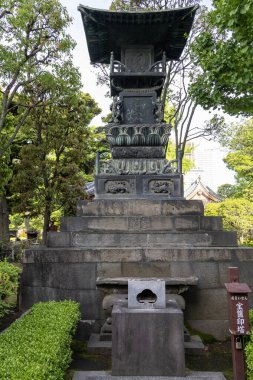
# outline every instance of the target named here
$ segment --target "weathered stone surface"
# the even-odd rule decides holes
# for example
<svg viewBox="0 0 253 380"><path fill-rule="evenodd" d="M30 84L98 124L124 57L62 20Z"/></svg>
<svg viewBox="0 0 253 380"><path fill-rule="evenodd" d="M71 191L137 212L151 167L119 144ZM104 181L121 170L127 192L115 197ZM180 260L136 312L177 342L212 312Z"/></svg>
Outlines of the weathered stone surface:
<svg viewBox="0 0 253 380"><path fill-rule="evenodd" d="M124 277L139 277L150 278L155 277L159 278L170 277L171 275L170 265L169 263L163 264L165 263L151 263L145 262L133 263L130 262L126 263L122 263L122 269L121 276Z"/></svg>
<svg viewBox="0 0 253 380"><path fill-rule="evenodd" d="M165 309L155 309L151 310L139 309L130 309L115 305L112 314L112 376L184 376L185 372L184 344L183 327L183 314L174 302L173 305Z"/></svg>
<svg viewBox="0 0 253 380"><path fill-rule="evenodd" d="M68 263L66 266L66 263L41 263L32 265L34 264L25 265L23 269L22 276L22 285L25 286L44 287L66 289L76 289L80 290L89 289L96 289L96 263Z"/></svg>
<svg viewBox="0 0 253 380"><path fill-rule="evenodd" d="M209 334L215 338L216 339L222 341L224 341L228 339L230 335L229 330L229 326L228 321L227 319L213 320L212 319L200 320L196 319L192 320L188 319L187 321L194 330L207 334Z"/></svg>
<svg viewBox="0 0 253 380"><path fill-rule="evenodd" d="M101 371L99 372L91 371L93 372L76 371L74 375L73 380L226 380L223 374L219 372L191 372L187 374L183 377L178 377L172 376L168 377L164 376L163 377L155 376L113 376L108 372Z"/></svg>
<svg viewBox="0 0 253 380"><path fill-rule="evenodd" d="M203 215L204 209L202 201L180 200L148 200L144 199L132 200L123 200L98 200L91 202L79 201L77 204L77 215L80 216L112 216L121 215L130 216L134 215L145 216L178 215Z"/></svg>
<svg viewBox="0 0 253 380"><path fill-rule="evenodd" d="M140 174L136 175L132 174L124 174L99 174L95 176L95 186L96 200L125 199L135 199L137 200L141 198L152 200L160 199L161 200L176 200L183 199L182 177L183 176L177 173L161 174Z"/></svg>
<svg viewBox="0 0 253 380"><path fill-rule="evenodd" d="M97 286L97 290L90 290L96 300L96 306L93 310L86 302L86 306L91 311L86 319L100 321L99 315L103 315L102 304L103 295L108 294L108 289L120 291L127 288L127 277L171 278L193 276L197 276L199 280L197 286L190 287L188 291L183 294L186 301L186 319L198 324L193 326L204 332L210 333L218 339L223 339L229 335L226 313L227 307L227 299L224 284L227 280L227 267L232 266L239 266L241 281L246 282L253 290L253 262L250 257L253 256L253 248L232 247L218 248L213 247L177 248L138 248L134 247L110 248L49 248L36 246L26 251L24 257L24 276L25 284L36 284L32 286L24 285L21 294L21 305L23 310L40 300L55 299L64 299L63 293L67 283L72 290L68 290L68 294L73 299L82 300L81 296L75 296L79 294L79 289L73 289L81 284L87 287L94 283L95 269L85 272L89 277L81 278L83 271L76 268L87 264L96 265L97 277L125 278L125 285L107 284ZM51 268L48 272L49 277L45 281L47 263L49 269L54 265L67 268L71 267L78 276L66 274L65 269L60 272L63 274L49 279L54 272ZM53 284L57 277L59 281L57 288L43 288L40 283ZM253 295L252 292L249 296L249 305L253 308ZM89 291L84 289L85 294L88 298ZM41 265L42 274L37 273ZM95 310L99 309L99 313Z"/></svg>
<svg viewBox="0 0 253 380"><path fill-rule="evenodd" d="M48 232L47 237L47 246L50 247L64 247L71 246L71 234L68 232Z"/></svg>
<svg viewBox="0 0 253 380"><path fill-rule="evenodd" d="M128 233L118 232L105 234L101 233L72 232L71 245L75 247L143 247L141 248L150 247L161 247L165 246L182 247L180 246L189 247L224 246L235 246L234 235L226 231L191 232L180 232L169 232L165 233L159 232L147 233L143 232L135 233ZM49 247L53 246L53 248L58 240L58 246L61 246L61 237L59 241L56 235L53 241L48 243Z"/></svg>
<svg viewBox="0 0 253 380"><path fill-rule="evenodd" d="M191 231L206 230L221 230L221 218L217 217L207 217L195 215L187 215L183 216L155 216L151 217L135 216L130 217L124 216L93 216L71 217L64 217L61 221L61 231L73 231L77 232L81 231L85 232L104 231L102 232L119 231L133 231L137 232L146 231L167 231L174 230L172 231L181 230Z"/></svg>
<svg viewBox="0 0 253 380"><path fill-rule="evenodd" d="M102 262L97 264L97 276L98 278L103 277L120 277L122 274L122 265L120 262L114 263L106 263Z"/></svg>
<svg viewBox="0 0 253 380"><path fill-rule="evenodd" d="M199 279L198 284L198 289L210 289L220 287L222 287L224 283L222 285L220 282L219 266L217 262L208 262L208 266L206 262L188 262L190 261L179 262L177 261L170 264L171 270L171 275L174 277L181 275L183 277L191 276L195 275Z"/></svg>
<svg viewBox="0 0 253 380"><path fill-rule="evenodd" d="M44 302L53 300L57 301L70 299L76 301L80 303L81 315L81 319L92 320L100 320L105 318L103 311L101 308L102 300L102 294L94 290L77 290L61 289L45 287L38 287L22 286L20 297L21 296L20 302L21 300L21 311L27 310L29 308L35 303L40 302Z"/></svg>
<svg viewBox="0 0 253 380"><path fill-rule="evenodd" d="M129 248L129 247L120 249L118 248L91 248L93 247L79 248L70 247L58 248L35 247L25 251L24 255L23 264L35 263L52 262L50 263L59 262L67 263L84 262L127 262L131 261L132 262L141 261L143 258L143 249L133 247Z"/></svg>
<svg viewBox="0 0 253 380"><path fill-rule="evenodd" d="M206 216L202 218L200 218L200 229L207 230L222 230L223 225L222 222L222 218L220 217L210 216Z"/></svg>
<svg viewBox="0 0 253 380"><path fill-rule="evenodd" d="M186 311L185 316L187 320L219 320L223 319L226 320L228 319L228 315L227 294L225 288L207 289L199 289L196 287L192 287L185 295L186 305L191 305L188 307L186 307Z"/></svg>
<svg viewBox="0 0 253 380"><path fill-rule="evenodd" d="M155 280L139 279L132 279L128 281L128 308L141 308L145 309L149 308L154 309L158 309L165 308L166 304L165 289L165 281L159 279ZM148 297L146 296L148 291Z"/></svg>

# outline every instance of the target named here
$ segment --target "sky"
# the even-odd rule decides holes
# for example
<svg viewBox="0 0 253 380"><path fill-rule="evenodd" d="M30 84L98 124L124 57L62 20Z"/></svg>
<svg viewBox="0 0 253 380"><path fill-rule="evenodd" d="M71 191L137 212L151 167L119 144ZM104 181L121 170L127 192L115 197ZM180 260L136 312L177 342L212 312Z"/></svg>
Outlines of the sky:
<svg viewBox="0 0 253 380"><path fill-rule="evenodd" d="M68 12L73 18L73 22L69 29L69 33L76 42L77 44L73 54L74 64L79 67L82 76L83 90L91 95L97 102L102 109L102 113L92 121L92 125L101 125L101 117L106 116L109 112L109 107L112 101L104 95L108 89L96 85L96 76L90 63L88 50L80 12L77 10L80 0L60 0L63 5L67 8ZM196 168L202 168L207 173L210 166L213 174L209 176L206 174L204 176L208 181L207 185L216 191L218 186L225 183L234 183L234 173L227 169L222 159L226 155L227 151L222 148L217 144L212 142L208 142L201 138L197 143L197 148L201 153L196 155L196 157L204 157L203 163L196 163ZM113 0L83 0L81 4L95 8L104 9L108 9L112 1ZM203 125L204 121L210 119L212 115L208 112L198 107L193 123L197 126ZM206 0L202 2L209 7L211 4L211 0ZM209 167L208 164L208 156L209 158Z"/></svg>

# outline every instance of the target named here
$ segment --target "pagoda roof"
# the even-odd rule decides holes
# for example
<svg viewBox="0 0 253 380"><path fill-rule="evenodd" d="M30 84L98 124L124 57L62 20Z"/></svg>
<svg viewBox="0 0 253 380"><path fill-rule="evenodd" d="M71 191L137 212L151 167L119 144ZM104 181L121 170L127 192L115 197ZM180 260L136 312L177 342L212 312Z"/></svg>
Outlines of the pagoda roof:
<svg viewBox="0 0 253 380"><path fill-rule="evenodd" d="M79 5L78 9L81 13L87 40L91 63L110 63L110 52L113 51L116 60L121 60L121 46L132 45L150 45L154 46L154 53L156 61L161 59L164 51L166 52L167 60L178 60L185 46L187 38L186 37L189 33L191 29L196 11L198 6L158 11L118 11L102 10Z"/></svg>

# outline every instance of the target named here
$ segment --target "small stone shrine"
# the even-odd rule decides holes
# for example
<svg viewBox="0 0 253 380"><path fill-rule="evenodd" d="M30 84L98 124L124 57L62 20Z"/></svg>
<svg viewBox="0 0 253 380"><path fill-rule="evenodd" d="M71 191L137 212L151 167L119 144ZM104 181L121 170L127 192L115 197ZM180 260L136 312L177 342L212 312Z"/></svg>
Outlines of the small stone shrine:
<svg viewBox="0 0 253 380"><path fill-rule="evenodd" d="M117 304L113 307L112 314L112 376L185 376L184 332L184 327L183 314L176 302L171 300L166 306L165 285L165 280L128 280L128 305Z"/></svg>
<svg viewBox="0 0 253 380"><path fill-rule="evenodd" d="M103 333L103 338L111 339L111 330L105 330L110 321L112 307L116 307L119 300L126 301L129 292L128 281L134 278L164 280L166 302L176 301L184 312L184 318L193 328L212 335L218 339L225 339L229 334L225 285L228 266L238 266L244 280L253 288L253 248L238 247L235 232L223 231L221 217L205 217L202 201L183 199L183 181L181 161L171 162L166 159L166 149L171 129L164 121L160 98L163 89L166 73L166 61L179 59L184 47L194 19L196 7L147 12L138 10L118 12L94 9L80 5L78 9L82 15L91 62L110 64L110 86L113 99L111 122L104 128L111 147L112 158L106 162L98 155L97 159L95 181L95 200L91 202L80 200L77 205L77 217L62 217L60 231L48 233L47 246L33 246L24 253L20 301L21 309L26 310L33 304L40 301L70 299L80 302L82 318L79 331L82 337L88 338L93 333ZM252 294L248 301L252 307Z"/></svg>

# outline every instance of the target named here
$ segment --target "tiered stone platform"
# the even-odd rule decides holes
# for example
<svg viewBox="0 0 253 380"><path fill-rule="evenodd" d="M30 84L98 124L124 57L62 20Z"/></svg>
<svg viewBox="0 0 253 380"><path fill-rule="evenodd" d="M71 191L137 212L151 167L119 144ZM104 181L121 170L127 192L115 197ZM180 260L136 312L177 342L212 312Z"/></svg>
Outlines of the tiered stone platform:
<svg viewBox="0 0 253 380"><path fill-rule="evenodd" d="M162 278L166 280L167 293L183 294L186 302L185 318L193 328L213 335L219 339L224 339L228 335L227 324L227 302L224 284L227 280L227 266L238 266L240 270L241 280L253 288L253 248L237 248L235 232L223 232L221 217L203 217L203 204L198 201L174 200L122 199L118 200L97 200L91 203L79 202L76 217L63 218L60 232L49 233L47 246L35 246L25 252L21 294L21 306L24 311L37 301L72 299L80 302L85 336L92 332L98 332L106 317L102 305L103 296L112 293L127 293L126 282L119 280L123 278ZM253 306L251 297L249 306Z"/></svg>

